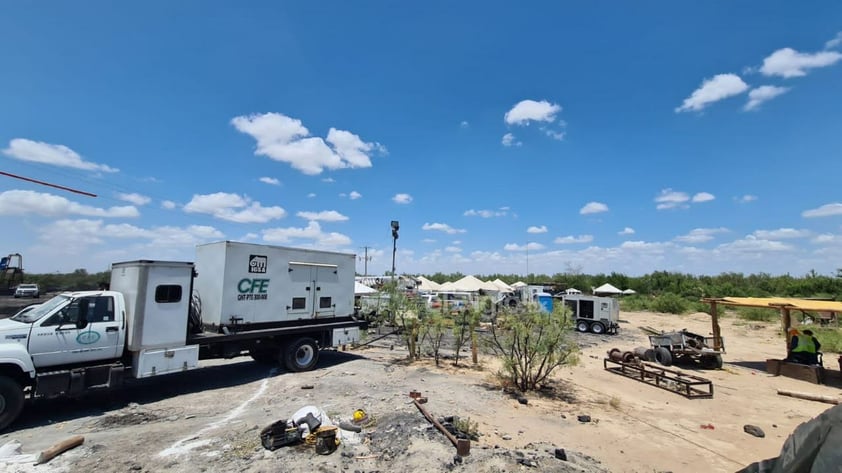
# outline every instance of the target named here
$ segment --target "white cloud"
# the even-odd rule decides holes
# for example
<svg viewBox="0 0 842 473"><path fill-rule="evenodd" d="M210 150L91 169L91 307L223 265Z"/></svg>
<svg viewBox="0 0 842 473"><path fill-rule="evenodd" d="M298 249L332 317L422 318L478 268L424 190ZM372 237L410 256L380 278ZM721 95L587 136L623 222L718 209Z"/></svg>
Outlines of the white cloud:
<svg viewBox="0 0 842 473"><path fill-rule="evenodd" d="M554 243L559 244L568 244L589 243L593 241L594 237L591 235L584 235L574 236L570 236L558 237L554 239Z"/></svg>
<svg viewBox="0 0 842 473"><path fill-rule="evenodd" d="M618 235L630 235L635 234L635 230L633 228L629 227L625 227L622 231L618 232Z"/></svg>
<svg viewBox="0 0 842 473"><path fill-rule="evenodd" d="M329 211L313 212L301 211L296 213L297 216L303 218L307 220L316 221L335 222L346 221L350 218L334 210Z"/></svg>
<svg viewBox="0 0 842 473"><path fill-rule="evenodd" d="M456 246L447 246L446 248L445 246L445 251L451 253L459 253L463 250L460 247Z"/></svg>
<svg viewBox="0 0 842 473"><path fill-rule="evenodd" d="M744 108L745 111L750 111L758 109L761 104L787 92L790 88L775 86L765 85L752 89L749 93L749 99Z"/></svg>
<svg viewBox="0 0 842 473"><path fill-rule="evenodd" d="M774 230L758 230L752 233L753 236L759 239L771 240L790 239L805 238L810 236L811 232L805 229L781 228Z"/></svg>
<svg viewBox="0 0 842 473"><path fill-rule="evenodd" d="M202 195L194 194L191 200L184 207L184 211L188 213L195 213L208 214L223 220L239 223L265 223L271 220L283 218L287 212L279 206L264 207L258 202L253 202L249 197L236 194L219 192L219 193Z"/></svg>
<svg viewBox="0 0 842 473"><path fill-rule="evenodd" d="M268 177L261 177L260 176L259 181L263 183L276 186L280 185L280 181L276 178Z"/></svg>
<svg viewBox="0 0 842 473"><path fill-rule="evenodd" d="M698 228L691 230L688 234L676 237L675 240L680 242L693 244L706 242L712 240L716 234L727 233L728 229L721 227L719 228Z"/></svg>
<svg viewBox="0 0 842 473"><path fill-rule="evenodd" d="M561 141L565 138L566 134L566 132L562 131L555 131L550 129L546 129L542 131L544 131L546 135L555 140Z"/></svg>
<svg viewBox="0 0 842 473"><path fill-rule="evenodd" d="M755 201L759 198L756 195L746 194L737 198L736 197L737 202L742 203L747 203Z"/></svg>
<svg viewBox="0 0 842 473"><path fill-rule="evenodd" d="M548 231L547 227L544 225L540 225L542 226L532 226L528 227L527 232L527 233L534 234L538 234L547 233Z"/></svg>
<svg viewBox="0 0 842 473"><path fill-rule="evenodd" d="M706 202L711 201L715 199L714 195L707 192L699 192L692 197L692 202L697 203Z"/></svg>
<svg viewBox="0 0 842 473"><path fill-rule="evenodd" d="M321 179L322 182L329 183L333 183L336 181L333 178L329 177Z"/></svg>
<svg viewBox="0 0 842 473"><path fill-rule="evenodd" d="M542 122L553 122L556 118L556 114L561 110L561 106L549 102L545 100L537 101L527 99L518 103L510 110L505 114L504 119L508 125L528 125L531 121Z"/></svg>
<svg viewBox="0 0 842 473"><path fill-rule="evenodd" d="M685 192L674 191L672 188L662 189L661 193L653 200L659 205L655 207L659 210L675 208L683 205L691 199Z"/></svg>
<svg viewBox="0 0 842 473"><path fill-rule="evenodd" d="M463 121L460 123L460 127L463 129L469 128L470 126L469 122L467 121Z"/></svg>
<svg viewBox="0 0 842 473"><path fill-rule="evenodd" d="M307 194L308 199L309 198L314 198L318 195L315 193L311 193L313 192Z"/></svg>
<svg viewBox="0 0 842 473"><path fill-rule="evenodd" d="M741 253L752 253L781 252L791 251L795 248L790 245L781 242L762 239L750 235L742 239L720 245L716 248L723 251Z"/></svg>
<svg viewBox="0 0 842 473"><path fill-rule="evenodd" d="M441 231L445 233L450 234L464 233L467 231L463 229L458 229L454 228L447 224L441 223L425 223L422 227L423 230L434 231Z"/></svg>
<svg viewBox="0 0 842 473"><path fill-rule="evenodd" d="M413 200L412 196L410 194L402 193L397 193L399 194L395 194L392 198L392 201L398 204L408 204L412 202Z"/></svg>
<svg viewBox="0 0 842 473"><path fill-rule="evenodd" d="M286 244L298 240L312 240L315 246L331 248L343 247L351 244L351 239L344 234L332 232L328 233L323 232L318 222L314 221L310 221L306 227L302 228L295 227L266 229L262 231L263 238L264 242Z"/></svg>
<svg viewBox="0 0 842 473"><path fill-rule="evenodd" d="M163 200L161 203L161 207L165 209L171 210L176 208L177 204L174 202L170 200Z"/></svg>
<svg viewBox="0 0 842 473"><path fill-rule="evenodd" d="M234 117L230 123L240 132L247 134L256 140L257 144L254 154L265 156L277 161L288 163L295 169L310 175L321 174L325 169L364 168L372 166L370 158L374 153L385 153L387 149L378 143L365 142L356 135L347 131L330 128L326 139L310 136L309 130L303 126L301 121L278 113L267 113Z"/></svg>
<svg viewBox="0 0 842 473"><path fill-rule="evenodd" d="M834 49L842 45L842 31L839 31L834 38L830 40L825 43L825 49Z"/></svg>
<svg viewBox="0 0 842 473"><path fill-rule="evenodd" d="M515 141L515 136L511 133L506 133L502 138L501 142L503 146L507 147L516 146L521 146L522 142L519 141Z"/></svg>
<svg viewBox="0 0 842 473"><path fill-rule="evenodd" d="M842 235L826 234L821 234L814 237L811 241L812 243L820 245L838 244L842 243Z"/></svg>
<svg viewBox="0 0 842 473"><path fill-rule="evenodd" d="M148 204L152 199L148 197L137 193L118 193L117 197L121 200L134 204L138 206L142 206Z"/></svg>
<svg viewBox="0 0 842 473"><path fill-rule="evenodd" d="M802 217L808 218L823 217L842 215L842 203L829 203L831 204L826 204L814 209L807 210L802 212Z"/></svg>
<svg viewBox="0 0 842 473"><path fill-rule="evenodd" d="M61 145L57 145L20 138L10 140L9 147L3 150L4 154L14 159L82 170L114 173L120 170L105 165L86 161L77 153L68 147Z"/></svg>
<svg viewBox="0 0 842 473"><path fill-rule="evenodd" d="M684 100L683 104L675 109L676 113L691 111L700 111L710 104L745 92L749 87L739 76L729 73L727 74L719 74L710 79L704 80L701 86L692 93L689 97Z"/></svg>
<svg viewBox="0 0 842 473"><path fill-rule="evenodd" d="M508 215L508 207L503 207L498 210L485 210L487 209L479 210L469 209L462 214L465 216L478 216L483 218L502 217Z"/></svg>
<svg viewBox="0 0 842 473"><path fill-rule="evenodd" d="M0 193L0 216L13 216L38 215L48 217L65 217L69 215L76 215L94 217L119 218L132 218L140 216L136 206L124 206L105 208L94 207L73 202L63 197L51 194L24 190L11 190Z"/></svg>
<svg viewBox="0 0 842 473"><path fill-rule="evenodd" d="M842 59L842 54L835 51L825 51L814 53L801 53L791 48L783 48L774 52L769 56L765 58L761 67L760 72L768 76L777 76L785 78L789 78L805 76L809 69L825 67L830 66Z"/></svg>
<svg viewBox="0 0 842 473"><path fill-rule="evenodd" d="M610 209L608 207L606 204L598 202L590 202L581 208L579 212L581 215L585 215L606 212Z"/></svg>
<svg viewBox="0 0 842 473"><path fill-rule="evenodd" d="M362 196L363 195L356 191L353 191L349 193L349 198L352 200L356 200L361 198Z"/></svg>
<svg viewBox="0 0 842 473"><path fill-rule="evenodd" d="M545 246L539 243L535 242L530 242L525 245L523 245L512 243L508 243L504 245L504 250L509 251L537 251L541 250L545 248Z"/></svg>

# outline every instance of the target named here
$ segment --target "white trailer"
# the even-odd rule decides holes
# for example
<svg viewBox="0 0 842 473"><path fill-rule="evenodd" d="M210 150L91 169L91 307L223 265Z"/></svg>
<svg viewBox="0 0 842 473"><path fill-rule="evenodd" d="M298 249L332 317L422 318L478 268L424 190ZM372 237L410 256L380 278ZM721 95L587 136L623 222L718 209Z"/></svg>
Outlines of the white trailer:
<svg viewBox="0 0 842 473"><path fill-rule="evenodd" d="M357 342L365 324L353 317L354 255L338 253L230 242L220 242L198 246L196 263L139 260L112 264L111 290L62 293L23 315L0 321L0 431L19 417L27 397L77 396L94 389L110 388L122 385L125 379L139 379L190 370L199 367L199 360L250 355L259 362L278 362L291 371L307 371L317 366L319 349Z"/></svg>
<svg viewBox="0 0 842 473"><path fill-rule="evenodd" d="M574 324L577 330L581 332L592 332L598 334L608 333L616 334L619 329L619 301L613 298L578 294L563 294L562 299L563 303L571 310Z"/></svg>

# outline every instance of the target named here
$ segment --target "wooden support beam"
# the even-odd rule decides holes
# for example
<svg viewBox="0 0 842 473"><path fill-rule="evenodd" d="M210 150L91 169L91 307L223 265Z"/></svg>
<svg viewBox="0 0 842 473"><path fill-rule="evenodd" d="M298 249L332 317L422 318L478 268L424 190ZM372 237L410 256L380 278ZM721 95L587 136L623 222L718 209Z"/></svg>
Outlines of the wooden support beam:
<svg viewBox="0 0 842 473"><path fill-rule="evenodd" d="M719 325L717 309L717 301L710 301L711 308L711 312L712 330L714 341L714 350L719 351L722 349L722 343L720 325Z"/></svg>

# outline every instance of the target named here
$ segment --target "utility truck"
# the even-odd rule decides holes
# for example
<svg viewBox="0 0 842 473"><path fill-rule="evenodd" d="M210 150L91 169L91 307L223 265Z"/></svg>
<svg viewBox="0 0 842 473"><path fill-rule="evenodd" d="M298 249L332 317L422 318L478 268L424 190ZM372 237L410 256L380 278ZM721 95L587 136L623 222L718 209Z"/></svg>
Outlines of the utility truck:
<svg viewBox="0 0 842 473"><path fill-rule="evenodd" d="M320 349L358 342L364 323L354 318L355 255L349 254L224 241L197 246L195 263L139 260L112 264L109 290L62 293L25 314L0 321L0 430L8 427L21 413L27 398L78 396L90 390L118 387L126 381L176 373L199 367L199 360L249 355L259 362L278 362L292 372L312 370L317 363Z"/></svg>

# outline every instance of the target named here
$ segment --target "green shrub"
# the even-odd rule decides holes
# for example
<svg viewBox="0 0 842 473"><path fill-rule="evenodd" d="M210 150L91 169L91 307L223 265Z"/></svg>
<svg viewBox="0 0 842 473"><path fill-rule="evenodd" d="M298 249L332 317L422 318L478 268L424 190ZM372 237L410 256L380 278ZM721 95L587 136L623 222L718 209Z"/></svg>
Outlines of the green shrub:
<svg viewBox="0 0 842 473"><path fill-rule="evenodd" d="M676 314L682 314L687 312L689 305L688 301L677 295L672 293L666 293L656 297L651 304L651 310L656 312Z"/></svg>
<svg viewBox="0 0 842 473"><path fill-rule="evenodd" d="M824 353L842 353L842 330L834 328L813 328L814 335L819 341L821 345L821 351ZM833 366L835 363L828 364L826 359L825 366Z"/></svg>
<svg viewBox="0 0 842 473"><path fill-rule="evenodd" d="M769 322L773 321L780 317L780 314L777 310L752 307L737 307L736 310L738 317L745 320Z"/></svg>
<svg viewBox="0 0 842 473"><path fill-rule="evenodd" d="M632 295L630 296L626 296L620 299L620 307L622 311L633 312L645 311L650 310L650 305L651 297L644 295Z"/></svg>

